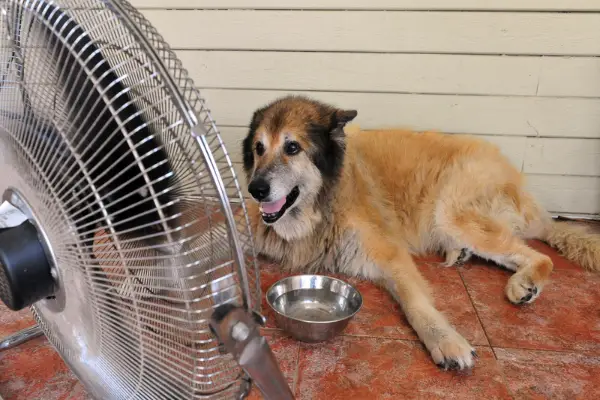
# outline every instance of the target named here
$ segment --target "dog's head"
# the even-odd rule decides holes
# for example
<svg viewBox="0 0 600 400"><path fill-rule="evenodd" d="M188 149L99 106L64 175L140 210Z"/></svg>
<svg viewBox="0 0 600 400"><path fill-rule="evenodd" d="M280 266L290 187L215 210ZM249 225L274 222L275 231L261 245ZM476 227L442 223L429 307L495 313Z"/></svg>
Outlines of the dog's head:
<svg viewBox="0 0 600 400"><path fill-rule="evenodd" d="M304 97L288 96L277 100L256 111L252 118L248 135L243 142L243 161L248 183L248 192L259 203L263 221L269 225L287 225L289 229L297 222L306 217L302 212L311 210L320 193L335 183L340 175L344 157L345 145L343 126L356 117L357 112L353 110L342 110Z"/></svg>

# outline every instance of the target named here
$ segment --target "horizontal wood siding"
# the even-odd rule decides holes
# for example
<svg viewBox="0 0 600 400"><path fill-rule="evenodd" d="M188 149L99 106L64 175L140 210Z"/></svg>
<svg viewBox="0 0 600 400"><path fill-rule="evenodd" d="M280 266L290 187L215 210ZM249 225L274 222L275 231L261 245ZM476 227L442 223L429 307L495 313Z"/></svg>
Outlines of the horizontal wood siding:
<svg viewBox="0 0 600 400"><path fill-rule="evenodd" d="M308 90L354 92L377 92L435 94L457 94L499 96L576 97L600 98L600 58L594 57L482 56L474 55L402 54L308 52L220 51L180 50L176 53L201 88L226 88L288 90Z"/></svg>
<svg viewBox="0 0 600 400"><path fill-rule="evenodd" d="M385 52L473 54L600 55L600 13L544 13L446 12L299 11L216 10L145 10L144 13L173 47L179 49L284 50L307 51Z"/></svg>
<svg viewBox="0 0 600 400"><path fill-rule="evenodd" d="M526 11L600 11L600 2L592 0L502 0L491 1L487 0L132 0L131 3L140 8L153 8L226 9L290 9L305 10L309 9L318 10L454 10L458 11L469 10Z"/></svg>
<svg viewBox="0 0 600 400"><path fill-rule="evenodd" d="M501 1L453 0L133 0L133 4L142 11L175 50L207 101L231 156L244 189L240 147L253 111L277 97L292 93L306 95L360 112L356 121L363 129L403 127L479 135L497 145L516 167L527 175L528 186L552 213L600 215L600 0L509 0Z"/></svg>
<svg viewBox="0 0 600 400"><path fill-rule="evenodd" d="M316 92L257 90L202 89L219 124L231 126L244 126L249 124L253 110L279 96L291 93L308 95L320 100L332 102L341 107L358 109L358 116L355 121L365 128L390 127L412 127L418 129L433 129L456 133L521 136L600 138L600 99L544 98L534 97L436 95L373 93Z"/></svg>

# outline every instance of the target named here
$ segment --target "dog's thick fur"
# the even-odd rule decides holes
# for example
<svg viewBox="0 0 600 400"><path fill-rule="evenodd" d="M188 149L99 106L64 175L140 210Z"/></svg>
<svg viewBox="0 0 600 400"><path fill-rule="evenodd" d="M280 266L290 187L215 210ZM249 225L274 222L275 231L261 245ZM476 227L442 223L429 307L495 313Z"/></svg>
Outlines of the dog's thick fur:
<svg viewBox="0 0 600 400"><path fill-rule="evenodd" d="M520 304L534 301L550 277L553 265L549 257L528 247L524 239L539 238L558 248L566 257L591 270L600 270L600 237L567 223L553 221L549 215L523 187L523 177L494 145L470 136L429 132L418 133L402 130L344 132L344 126L357 115L356 111L345 111L304 97L284 97L255 112L248 135L243 142L244 168L250 183L259 178L270 182L270 197L262 200L270 202L287 195L296 186L299 190L299 197L280 219L273 223L264 223L258 201L246 202L257 251L277 262L284 268L298 272L317 271L338 272L366 278L382 284L401 305L410 323L437 363L445 368L467 368L473 366L475 354L473 347L457 332L434 306L427 283L417 269L411 255L437 253L445 255L448 266L463 261L472 254L491 260L513 271L506 287L506 295L512 303ZM289 156L282 150L288 141L296 141L302 150ZM259 155L256 150L259 142L262 147Z"/></svg>

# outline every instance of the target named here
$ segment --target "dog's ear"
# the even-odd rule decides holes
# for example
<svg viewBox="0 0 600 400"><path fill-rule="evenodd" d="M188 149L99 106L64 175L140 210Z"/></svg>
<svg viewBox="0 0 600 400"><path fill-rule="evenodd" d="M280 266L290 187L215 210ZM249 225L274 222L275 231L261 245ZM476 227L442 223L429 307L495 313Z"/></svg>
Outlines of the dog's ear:
<svg viewBox="0 0 600 400"><path fill-rule="evenodd" d="M256 131L256 130L261 123L264 117L264 108L260 108L254 112L250 124L249 131L246 137L243 141L242 144L243 166L245 171L248 172L251 170L254 164L253 141Z"/></svg>
<svg viewBox="0 0 600 400"><path fill-rule="evenodd" d="M329 136L332 140L339 141L344 141L345 137L344 127L355 118L358 114L356 110L352 110L334 109L330 115Z"/></svg>
<svg viewBox="0 0 600 400"><path fill-rule="evenodd" d="M358 114L356 110L347 110L337 109L334 114L334 116L336 123L337 127L343 127L348 123L355 119L357 115Z"/></svg>
<svg viewBox="0 0 600 400"><path fill-rule="evenodd" d="M323 175L329 178L331 183L340 176L340 172L343 164L346 146L345 139L344 126L351 121L357 116L357 111L336 109L329 107L323 107L321 110L321 123L311 123L309 133L311 136L312 142L316 149L311 155L313 162Z"/></svg>

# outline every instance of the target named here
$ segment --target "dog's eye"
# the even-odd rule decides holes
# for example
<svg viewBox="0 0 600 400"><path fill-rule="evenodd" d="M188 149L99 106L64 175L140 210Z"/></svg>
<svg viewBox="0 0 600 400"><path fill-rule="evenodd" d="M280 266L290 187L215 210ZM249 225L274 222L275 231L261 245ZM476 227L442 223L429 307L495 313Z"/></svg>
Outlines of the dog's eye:
<svg viewBox="0 0 600 400"><path fill-rule="evenodd" d="M294 141L290 141L285 144L285 151L287 155L294 155L300 152L301 149L299 143L298 143Z"/></svg>
<svg viewBox="0 0 600 400"><path fill-rule="evenodd" d="M265 151L265 147L264 146L261 142L257 142L255 146L255 149L258 156L262 156L263 155Z"/></svg>

